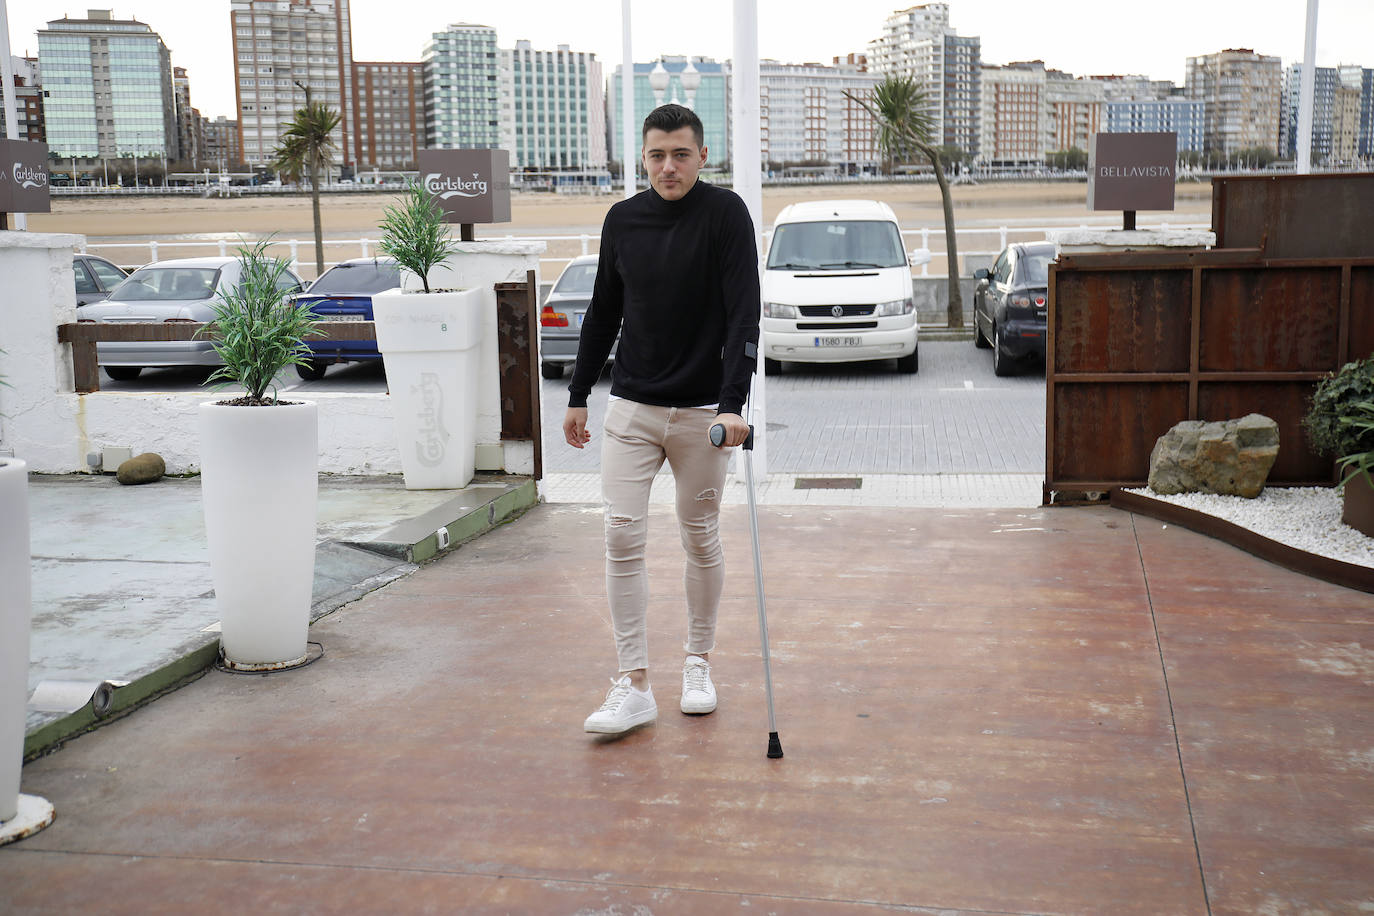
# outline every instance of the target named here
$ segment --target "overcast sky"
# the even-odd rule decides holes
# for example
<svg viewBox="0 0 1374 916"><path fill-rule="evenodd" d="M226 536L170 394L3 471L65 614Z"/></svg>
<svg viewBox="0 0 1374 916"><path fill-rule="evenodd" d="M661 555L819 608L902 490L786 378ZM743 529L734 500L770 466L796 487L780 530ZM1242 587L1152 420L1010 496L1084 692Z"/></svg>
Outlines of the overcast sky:
<svg viewBox="0 0 1374 916"><path fill-rule="evenodd" d="M1248 48L1282 58L1285 65L1302 60L1307 0L1152 0L1132 4L1088 0L949 0L951 24L960 34L981 36L983 62L994 64L1040 58L1049 66L1079 75L1140 73L1182 84L1187 58L1228 48ZM620 0L510 0L498 3L438 3L433 0L352 0L354 55L358 60L418 60L428 35L452 22L474 22L495 27L501 48L527 38L540 51L566 43L572 50L595 52L609 75L621 59ZM188 68L193 102L206 116L233 115L235 109L228 0L125 0L112 6L116 18L137 18L154 28L170 48L174 65ZM835 56L864 51L868 41L879 36L887 14L913 4L883 0L844 0L838 3L802 0L759 0L759 55L786 62L829 61ZM693 4L633 1L632 34L635 61L650 61L663 54L708 56L722 61L732 57L733 0L697 0ZM1317 45L1318 66L1352 63L1374 68L1374 3L1369 0L1321 0ZM0 0L8 5L12 52L37 53L36 31L52 19L85 16L87 7L103 8L113 0Z"/></svg>

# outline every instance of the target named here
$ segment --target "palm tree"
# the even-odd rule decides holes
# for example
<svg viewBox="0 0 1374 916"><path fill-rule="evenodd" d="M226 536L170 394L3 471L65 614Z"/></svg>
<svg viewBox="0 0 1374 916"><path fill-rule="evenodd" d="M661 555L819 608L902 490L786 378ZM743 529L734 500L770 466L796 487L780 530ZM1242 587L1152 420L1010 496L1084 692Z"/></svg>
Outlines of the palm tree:
<svg viewBox="0 0 1374 916"><path fill-rule="evenodd" d="M877 123L875 140L879 149L891 163L910 160L918 153L924 155L931 163L942 197L945 225L949 291L947 313L947 327L961 329L963 308L959 282L958 257L952 199L942 164L940 149L934 145L933 132L934 122L930 115L928 97L912 77L889 75L873 87L870 98L862 98L845 90L844 95L865 109Z"/></svg>
<svg viewBox="0 0 1374 916"><path fill-rule="evenodd" d="M332 132L341 119L339 113L319 103L311 103L309 88L303 87L306 94L306 104L297 110L292 120L281 125L284 129L280 142L273 152L273 167L283 176L291 180L299 180L303 174L308 176L310 184L315 241L317 277L324 269L322 226L319 198L320 175L331 165L335 145Z"/></svg>

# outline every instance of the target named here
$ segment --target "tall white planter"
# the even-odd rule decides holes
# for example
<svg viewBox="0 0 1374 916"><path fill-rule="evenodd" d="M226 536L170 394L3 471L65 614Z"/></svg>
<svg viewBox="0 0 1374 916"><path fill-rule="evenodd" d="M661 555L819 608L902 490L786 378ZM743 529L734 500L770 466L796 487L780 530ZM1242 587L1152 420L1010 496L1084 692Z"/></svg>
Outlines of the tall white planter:
<svg viewBox="0 0 1374 916"><path fill-rule="evenodd" d="M45 799L20 794L28 683L31 615L30 543L26 464L22 461L0 457L0 844L23 838L52 822L53 808Z"/></svg>
<svg viewBox="0 0 1374 916"><path fill-rule="evenodd" d="M200 407L202 498L216 603L221 619L221 645L226 665L250 671L286 667L305 661L314 574L317 511L318 424L316 403L303 402L289 405L247 407L204 403Z"/></svg>
<svg viewBox="0 0 1374 916"><path fill-rule="evenodd" d="M394 290L373 294L373 310L378 347L383 355L407 489L455 489L467 486L474 474L478 391L479 348L482 341L483 293L477 288L452 292L434 293Z"/></svg>

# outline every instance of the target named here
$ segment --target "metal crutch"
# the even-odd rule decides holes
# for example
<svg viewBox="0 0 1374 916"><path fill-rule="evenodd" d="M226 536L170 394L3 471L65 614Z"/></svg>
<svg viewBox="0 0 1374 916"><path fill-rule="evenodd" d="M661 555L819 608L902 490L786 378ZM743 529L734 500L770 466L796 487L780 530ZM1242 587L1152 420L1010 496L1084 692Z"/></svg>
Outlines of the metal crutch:
<svg viewBox="0 0 1374 916"><path fill-rule="evenodd" d="M752 458L754 439L754 427L750 423L748 436L743 444L749 511L761 643L767 702L769 734L767 757L776 759L784 756L776 725L775 718L764 588L763 581ZM711 444L718 448L725 442L725 428L723 424L715 424L710 427L709 433Z"/></svg>

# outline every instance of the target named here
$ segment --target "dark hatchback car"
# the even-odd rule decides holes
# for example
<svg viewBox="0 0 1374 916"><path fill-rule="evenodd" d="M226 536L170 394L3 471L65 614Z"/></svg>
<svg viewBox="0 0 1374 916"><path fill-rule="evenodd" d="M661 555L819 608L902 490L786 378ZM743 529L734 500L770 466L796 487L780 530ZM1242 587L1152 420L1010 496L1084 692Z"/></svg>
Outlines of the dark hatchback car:
<svg viewBox="0 0 1374 916"><path fill-rule="evenodd" d="M990 269L979 269L973 274L977 282L973 296L974 340L976 347L993 349L993 370L998 377L1012 375L1030 358L1044 359L1046 350L1048 269L1056 254L1056 245L1050 242L1012 244L1002 251Z"/></svg>
<svg viewBox="0 0 1374 916"><path fill-rule="evenodd" d="M359 258L338 263L324 272L307 290L296 297L295 302L298 307L308 308L325 321L373 321L372 294L400 286L399 267L391 258ZM381 356L374 341L333 341L309 338L305 342L313 353L308 363L295 366L299 376L307 380L316 380L323 377L329 365L335 362L374 360Z"/></svg>
<svg viewBox="0 0 1374 916"><path fill-rule="evenodd" d="M127 274L122 268L102 258L87 254L75 254L73 258L73 269L75 280L76 303L78 306L104 300L115 287L124 280Z"/></svg>

